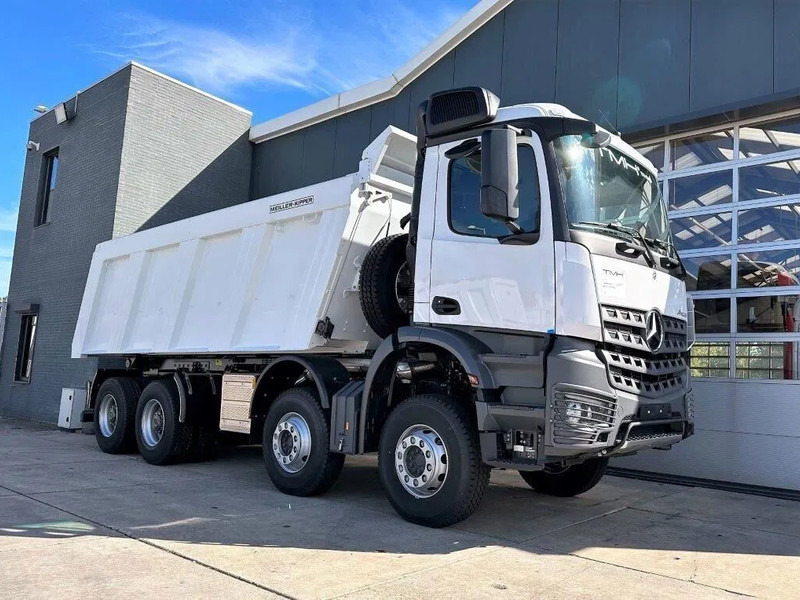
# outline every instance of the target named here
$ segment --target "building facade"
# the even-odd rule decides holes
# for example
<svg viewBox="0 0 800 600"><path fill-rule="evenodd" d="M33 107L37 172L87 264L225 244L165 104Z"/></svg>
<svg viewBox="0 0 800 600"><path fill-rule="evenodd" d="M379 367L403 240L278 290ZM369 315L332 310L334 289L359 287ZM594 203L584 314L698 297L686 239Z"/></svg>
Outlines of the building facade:
<svg viewBox="0 0 800 600"><path fill-rule="evenodd" d="M59 123L54 109L31 122L20 205L8 301L8 310L0 369L0 414L53 423L57 421L62 388L83 388L94 373L96 361L70 359L71 341L94 248L98 243L150 227L248 200L251 147L247 138L251 119L250 113L141 66L131 63L64 103L69 120Z"/></svg>
<svg viewBox="0 0 800 600"><path fill-rule="evenodd" d="M38 305L41 315L30 384L13 383L15 361L5 350L0 373L0 411L53 421L59 388L79 384L93 371L89 360L76 365L69 358L69 342L92 249L97 241L250 198L256 199L356 171L361 151L389 124L413 132L417 106L434 91L475 84L493 90L505 105L529 102L557 102L608 128L617 130L650 157L660 170L676 242L690 272L688 283L696 301L698 340L692 360L696 398L696 435L668 453L653 452L617 461L619 466L693 477L800 490L800 465L786 458L800 453L800 420L794 416L800 399L800 254L800 36L800 3L793 0L483 0L431 45L388 77L251 128L248 143L230 139L228 160L205 167L180 140L166 152L173 168L207 172L203 186L164 184L172 169L159 170L145 148L165 107L159 95L108 94L106 149L86 147L75 161L94 161L83 168L99 174L92 214L97 213L97 231L77 236L86 220L64 221L61 235L32 227L44 159L28 155L11 289L5 348L18 348L22 318ZM46 138L55 121L46 115L32 124L31 139ZM230 194L200 200L194 196L218 185ZM166 103L176 112L194 97ZM51 256L62 245L71 251L57 260ZM66 153L58 177L68 179ZM42 145L42 152L62 142L55 140ZM220 131L202 133L214 140ZM185 135L180 127L170 137Z"/></svg>

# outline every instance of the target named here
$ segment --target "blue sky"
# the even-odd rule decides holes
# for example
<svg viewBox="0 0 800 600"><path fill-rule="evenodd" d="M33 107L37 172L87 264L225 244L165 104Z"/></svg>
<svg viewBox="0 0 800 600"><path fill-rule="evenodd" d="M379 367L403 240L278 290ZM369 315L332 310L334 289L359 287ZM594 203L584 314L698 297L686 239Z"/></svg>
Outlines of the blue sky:
<svg viewBox="0 0 800 600"><path fill-rule="evenodd" d="M0 31L0 296L6 295L11 263L28 128L36 105L52 106L102 78L129 60L136 60L254 111L253 122L257 123L390 73L465 13L478 0L247 0L220 2L216 0L172 1L80 0L40 1L5 0Z"/></svg>

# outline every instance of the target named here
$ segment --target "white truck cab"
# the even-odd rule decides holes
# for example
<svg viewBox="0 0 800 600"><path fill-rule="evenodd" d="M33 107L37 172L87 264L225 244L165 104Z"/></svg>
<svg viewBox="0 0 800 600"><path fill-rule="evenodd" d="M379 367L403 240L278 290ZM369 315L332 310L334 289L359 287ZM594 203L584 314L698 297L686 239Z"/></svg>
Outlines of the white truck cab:
<svg viewBox="0 0 800 600"><path fill-rule="evenodd" d="M467 517L485 492L491 467L515 468L537 491L563 496L584 493L601 479L609 457L651 448L667 448L694 433L688 353L694 339L693 314L654 167L617 136L555 104L529 104L503 108L495 95L477 87L436 93L418 109L417 137L389 128L365 150L359 173L106 242L95 251L73 344L73 357L100 356L98 374L89 385L87 418L95 421L98 444L109 453L136 446L147 462L158 464L208 457L218 431L238 432L263 445L267 472L278 489L297 496L322 493L335 481L346 455L378 452L380 476L392 504L405 519L428 526L446 526Z"/></svg>

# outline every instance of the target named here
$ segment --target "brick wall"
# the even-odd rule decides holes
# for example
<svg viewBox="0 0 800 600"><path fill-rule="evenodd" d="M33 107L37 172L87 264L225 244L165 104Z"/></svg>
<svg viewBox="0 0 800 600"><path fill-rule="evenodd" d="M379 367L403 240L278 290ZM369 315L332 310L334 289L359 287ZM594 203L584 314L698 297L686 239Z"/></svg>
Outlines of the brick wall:
<svg viewBox="0 0 800 600"><path fill-rule="evenodd" d="M57 421L61 387L83 387L97 365L93 359L70 359L71 342L93 251L98 242L248 200L251 146L247 139L251 114L136 64L129 65L80 94L76 118L59 126L52 111L32 121L29 139L40 143L40 151L27 153L9 295L9 310L0 364L0 414L53 423ZM14 366L21 319L18 309L28 304L39 304L39 322L30 384L14 383ZM49 224L34 229L34 214L42 175L43 153L59 146L59 168Z"/></svg>

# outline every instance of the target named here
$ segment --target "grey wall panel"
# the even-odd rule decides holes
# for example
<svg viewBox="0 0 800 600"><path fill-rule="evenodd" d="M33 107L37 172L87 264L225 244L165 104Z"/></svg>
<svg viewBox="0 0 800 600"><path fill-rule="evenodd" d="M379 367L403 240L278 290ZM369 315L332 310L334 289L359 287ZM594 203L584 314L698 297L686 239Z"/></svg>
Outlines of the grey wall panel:
<svg viewBox="0 0 800 600"><path fill-rule="evenodd" d="M800 88L800 3L796 0L775 0L774 65L774 85L776 93Z"/></svg>
<svg viewBox="0 0 800 600"><path fill-rule="evenodd" d="M711 109L769 95L773 92L773 0L693 0L692 8L691 59L691 110L696 111Z"/></svg>
<svg viewBox="0 0 800 600"><path fill-rule="evenodd" d="M304 130L300 130L275 139L267 143L256 146L254 157L253 181L251 193L253 198L259 198L285 191L302 185L302 170Z"/></svg>
<svg viewBox="0 0 800 600"><path fill-rule="evenodd" d="M499 96L501 92L502 64L503 60L504 12L492 19L458 46L455 51L454 76L454 87L475 86L485 87Z"/></svg>
<svg viewBox="0 0 800 600"><path fill-rule="evenodd" d="M606 125L610 123L616 127L617 99L618 41L620 0L560 0L556 84L556 101L565 105L580 115Z"/></svg>
<svg viewBox="0 0 800 600"><path fill-rule="evenodd" d="M301 185L309 185L333 178L334 155L336 138L336 121L330 120L313 126L305 130L301 175Z"/></svg>
<svg viewBox="0 0 800 600"><path fill-rule="evenodd" d="M340 177L347 174L356 172L364 149L370 143L371 110L367 108L346 114L336 119L336 138L333 173L333 177Z"/></svg>
<svg viewBox="0 0 800 600"><path fill-rule="evenodd" d="M689 76L690 56L691 0L622 0L620 19L620 54L618 100L618 127L623 131L629 127L662 119L666 116L684 114L689 111Z"/></svg>
<svg viewBox="0 0 800 600"><path fill-rule="evenodd" d="M420 104L435 92L449 89L453 87L454 79L454 52L450 52L413 82L409 87L410 96L409 115L409 124L413 126L417 110Z"/></svg>
<svg viewBox="0 0 800 600"><path fill-rule="evenodd" d="M553 102L555 98L556 55L558 28L558 2L553 0L517 0L504 10L505 26L503 48L502 84L500 92L503 106L527 102Z"/></svg>
<svg viewBox="0 0 800 600"><path fill-rule="evenodd" d="M372 109L370 139L377 137L387 126L392 125L408 132L415 133L415 125L410 122L409 111L410 113L410 94L406 89L394 98L388 100L377 104L373 105Z"/></svg>

